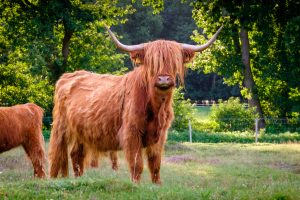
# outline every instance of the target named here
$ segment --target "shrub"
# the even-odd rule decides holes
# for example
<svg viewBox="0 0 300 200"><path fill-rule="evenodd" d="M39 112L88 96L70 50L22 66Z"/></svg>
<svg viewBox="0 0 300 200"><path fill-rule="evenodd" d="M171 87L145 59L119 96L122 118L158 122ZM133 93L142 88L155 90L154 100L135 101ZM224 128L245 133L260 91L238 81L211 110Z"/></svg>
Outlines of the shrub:
<svg viewBox="0 0 300 200"><path fill-rule="evenodd" d="M173 128L179 130L187 129L189 120L191 120L191 122L194 122L195 120L195 110L189 99L185 99L184 97L184 93L182 91L182 87L178 88L176 88L173 95L174 101L173 105L175 118L172 125Z"/></svg>
<svg viewBox="0 0 300 200"><path fill-rule="evenodd" d="M225 101L219 100L219 104L217 105L213 105L211 111L210 119L211 123L215 123L214 130L218 132L223 131L245 131L249 130L254 129L254 124L255 118L259 116L255 113L255 109L253 108L247 108L246 104L241 103L239 99L237 98L230 98L229 100Z"/></svg>
<svg viewBox="0 0 300 200"><path fill-rule="evenodd" d="M300 117L298 116L293 116L289 118L265 118L266 128L265 127L265 132L268 133L278 134L284 132L296 132L300 133Z"/></svg>
<svg viewBox="0 0 300 200"><path fill-rule="evenodd" d="M193 131L192 137L192 141L194 142L209 143L255 143L255 137L253 132L241 132L237 131L233 132L221 132L215 133L205 132ZM258 142L263 143L285 143L292 142L296 143L300 141L300 135L296 133L292 133L288 132L277 134L278 135L272 134L267 134L262 132L259 136L258 141ZM169 133L168 138L168 142L174 141L179 142L188 142L189 140L189 132L187 131L183 131L171 130Z"/></svg>
<svg viewBox="0 0 300 200"><path fill-rule="evenodd" d="M198 119L196 118L193 122L192 126L192 130L194 130L204 132L210 132L217 129L219 126L217 125L219 124L214 121L208 120L204 120Z"/></svg>

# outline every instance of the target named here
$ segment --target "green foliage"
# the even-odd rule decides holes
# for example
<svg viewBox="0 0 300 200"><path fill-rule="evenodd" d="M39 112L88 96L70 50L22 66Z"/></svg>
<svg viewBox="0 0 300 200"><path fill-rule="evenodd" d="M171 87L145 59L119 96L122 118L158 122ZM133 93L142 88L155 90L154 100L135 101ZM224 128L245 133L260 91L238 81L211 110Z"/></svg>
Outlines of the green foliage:
<svg viewBox="0 0 300 200"><path fill-rule="evenodd" d="M194 66L206 73L214 72L223 76L226 83L231 85L238 84L243 90L245 76L241 56L241 48L239 38L239 33L241 28L245 28L249 33L250 47L250 62L253 78L256 85L254 89L260 100L263 111L266 116L279 117L284 117L288 116L293 112L299 112L299 100L292 97L298 94L296 93L299 86L300 63L299 48L300 48L299 23L300 16L298 10L299 4L292 0L284 1L273 1L266 4L259 1L238 1L234 3L217 0L211 1L194 1L193 17L199 27L203 28L204 36L195 31L194 40L198 43L206 42L205 38L210 36L222 22L225 25L212 49L204 51L197 59ZM243 93L244 97L250 97L247 93Z"/></svg>
<svg viewBox="0 0 300 200"><path fill-rule="evenodd" d="M151 6L153 8L153 12L154 14L158 14L160 12L164 9L164 0L142 0L143 7L144 6ZM137 0L131 0L134 2Z"/></svg>
<svg viewBox="0 0 300 200"><path fill-rule="evenodd" d="M49 81L42 76L31 74L31 69L27 62L21 62L22 55L20 51L16 51L9 55L5 63L0 63L0 105L10 106L12 105L25 103L29 102L33 102L46 109L52 104L52 100L53 86L49 82Z"/></svg>
<svg viewBox="0 0 300 200"><path fill-rule="evenodd" d="M289 131L292 132L296 132L300 133L300 117L297 113L289 118L283 118L279 119L273 118L266 118L265 120L266 126L264 130L263 130L265 133L278 134Z"/></svg>
<svg viewBox="0 0 300 200"><path fill-rule="evenodd" d="M122 41L123 43L128 44L136 44L143 43L157 39L163 30L164 27L163 20L162 16L158 14L154 15L149 7L144 7L141 0L138 0L132 7L138 11L132 14L133 15L128 16L128 20L126 24L122 24L119 26L113 28L115 28L117 33L123 36ZM127 3L131 1L127 0Z"/></svg>
<svg viewBox="0 0 300 200"><path fill-rule="evenodd" d="M220 100L218 104L212 106L210 118L211 121L216 123L217 125L215 131L222 131L220 132L227 131L243 131L250 130L254 128L254 121L257 116L255 113L255 109L253 108L247 108L245 104L239 102L241 101L237 98L231 98L227 101L224 101Z"/></svg>
<svg viewBox="0 0 300 200"><path fill-rule="evenodd" d="M122 64L122 55L111 56L113 50L105 51L109 47L111 50L112 45L101 48L101 46L106 46L102 42L105 38L103 32L104 29L99 29L100 24L104 22L109 25L124 22L126 16L134 11L131 5L119 5L117 0L81 1L72 0L62 1L58 0L50 1L4 1L0 4L1 16L0 20L3 26L2 34L4 39L8 40L11 44L12 52L16 48L20 47L27 50L27 62L35 68L35 72L46 72L48 79L55 83L62 73L82 67L86 67L86 65L98 65L94 63L100 60L103 61L99 63L103 69L99 69L99 66L89 67L88 69L97 68L97 71L108 72L107 68L111 67L116 68L116 63ZM108 59L101 59L105 56L114 58L118 60L109 64ZM120 65L116 70L119 70L124 66ZM81 64L75 67L74 64Z"/></svg>
<svg viewBox="0 0 300 200"><path fill-rule="evenodd" d="M0 104L8 105L12 105L20 103L34 102L40 105L49 113L52 109L52 99L54 84L61 74L68 71L72 71L80 69L84 69L101 73L107 73L122 74L126 69L123 62L125 54L116 53L116 47L111 41L103 27L104 20L107 24L116 24L124 21L126 16L134 11L131 5L119 5L118 1L103 0L99 1L80 1L72 0L62 1L58 0L50 1L11 1L1 0L0 7L1 14L0 19L1 26L0 31Z"/></svg>
<svg viewBox="0 0 300 200"><path fill-rule="evenodd" d="M127 69L124 65L124 60L127 54L119 53L116 50L116 46L107 35L106 31L104 31L103 26L100 22L96 22L89 25L89 28L73 36L72 42L70 45L70 51L71 53L68 60L68 66L66 67L66 71L73 71L81 69L92 71L99 73L107 73L120 74L124 73Z"/></svg>
<svg viewBox="0 0 300 200"><path fill-rule="evenodd" d="M261 134L266 133L271 136L272 135L276 135L289 132L293 133L298 134L300 133L300 115L295 111L292 115L287 118L264 118L265 123L266 125L265 129L260 129ZM212 133L218 131L229 133L231 133L227 130L220 130L219 120L212 120L210 116L212 108L208 106L202 107L196 107L196 110L193 123L192 124L192 130L197 132ZM230 116L232 121L238 125L236 129L237 133L244 130L246 124L245 122L244 115L240 118L234 118L237 116ZM249 126L253 128L247 129L253 136L254 128L254 119L249 120ZM245 104L242 108L239 104L240 109L246 109ZM188 130L187 126L183 131ZM228 120L224 121L228 123ZM237 130L240 128L242 130Z"/></svg>
<svg viewBox="0 0 300 200"><path fill-rule="evenodd" d="M50 130L43 130L43 136L45 141L49 141L51 132Z"/></svg>
<svg viewBox="0 0 300 200"><path fill-rule="evenodd" d="M185 99L184 97L184 93L182 93L183 88L181 86L180 88L176 88L173 95L174 103L173 105L175 118L173 124L173 128L175 128L177 130L182 130L187 128L188 126L189 121L191 121L192 124L195 119L195 110L189 99Z"/></svg>
<svg viewBox="0 0 300 200"><path fill-rule="evenodd" d="M192 129L196 131L207 132L214 132L219 128L219 124L215 121L209 120L201 120L196 117L195 117L196 119L192 125Z"/></svg>
<svg viewBox="0 0 300 200"><path fill-rule="evenodd" d="M255 137L253 131L243 132L238 131L230 132L215 132L203 131L193 130L192 135L192 141L196 143L198 142L205 143L255 143ZM300 142L300 133L282 132L279 134L266 133L262 132L258 138L258 142L263 143L279 143ZM189 142L189 133L187 130L183 131L171 130L168 136L168 141L185 142Z"/></svg>

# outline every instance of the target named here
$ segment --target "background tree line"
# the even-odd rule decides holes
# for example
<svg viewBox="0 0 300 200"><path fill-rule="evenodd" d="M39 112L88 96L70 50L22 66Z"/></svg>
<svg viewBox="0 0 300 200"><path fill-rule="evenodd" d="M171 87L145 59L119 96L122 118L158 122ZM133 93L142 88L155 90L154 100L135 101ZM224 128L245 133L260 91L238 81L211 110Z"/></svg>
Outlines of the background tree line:
<svg viewBox="0 0 300 200"><path fill-rule="evenodd" d="M299 53L300 41L299 35L300 17L298 11L300 7L299 2L290 0L280 1L236 1L226 2L218 0L204 0L200 1L186 0L166 1L138 0L134 1L86 0L82 1L76 0L1 0L0 9L0 104L12 105L18 103L35 102L51 112L53 89L56 81L62 73L82 69L103 73L111 73L122 74L131 66L128 56L117 50L110 40L102 26L104 22L110 25L116 25L112 28L121 38L122 42L130 44L145 42L161 38L187 43L204 43L218 27L224 24L224 28L215 45L197 56L195 61L189 65L186 81L185 96L193 100L212 99L227 99L232 96L238 96L248 100L250 105L256 108L261 117L265 116L280 117L299 117L300 107L300 57Z"/></svg>

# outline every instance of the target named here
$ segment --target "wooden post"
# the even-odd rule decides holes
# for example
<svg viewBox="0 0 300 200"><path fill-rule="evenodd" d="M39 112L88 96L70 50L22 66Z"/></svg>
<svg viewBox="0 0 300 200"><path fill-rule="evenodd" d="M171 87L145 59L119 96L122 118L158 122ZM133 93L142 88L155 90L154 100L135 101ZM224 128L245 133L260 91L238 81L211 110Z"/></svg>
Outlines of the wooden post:
<svg viewBox="0 0 300 200"><path fill-rule="evenodd" d="M259 118L256 118L255 121L255 143L259 142L258 141L259 128L258 125L259 125L258 122L259 122Z"/></svg>
<svg viewBox="0 0 300 200"><path fill-rule="evenodd" d="M189 119L189 135L190 143L192 143L192 131L191 122Z"/></svg>

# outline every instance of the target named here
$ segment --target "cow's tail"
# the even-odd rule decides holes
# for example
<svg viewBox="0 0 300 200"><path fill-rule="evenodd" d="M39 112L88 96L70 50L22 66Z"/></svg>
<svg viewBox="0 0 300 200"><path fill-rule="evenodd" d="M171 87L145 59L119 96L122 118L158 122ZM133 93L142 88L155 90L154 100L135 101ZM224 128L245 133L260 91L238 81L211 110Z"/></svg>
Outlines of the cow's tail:
<svg viewBox="0 0 300 200"><path fill-rule="evenodd" d="M49 169L50 177L55 179L58 175L60 171L63 177L69 176L68 175L68 144L66 136L66 128L65 117L61 115L60 111L62 111L58 103L54 108L53 113L53 119L54 117L53 124L50 138L49 147Z"/></svg>

